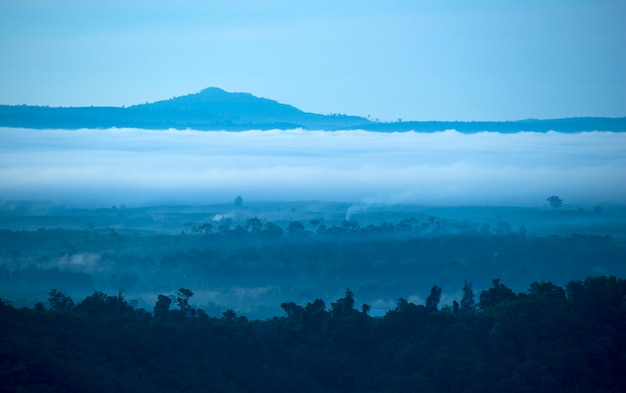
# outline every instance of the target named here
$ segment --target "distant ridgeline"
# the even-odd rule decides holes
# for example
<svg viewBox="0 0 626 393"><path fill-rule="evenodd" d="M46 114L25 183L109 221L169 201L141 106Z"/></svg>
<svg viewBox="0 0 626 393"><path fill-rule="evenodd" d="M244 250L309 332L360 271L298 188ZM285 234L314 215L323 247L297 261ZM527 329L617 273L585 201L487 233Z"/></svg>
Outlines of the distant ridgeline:
<svg viewBox="0 0 626 393"><path fill-rule="evenodd" d="M358 129L382 132L410 131L431 132L453 129L466 133L493 131L508 133L524 131L546 132L551 130L562 132L602 131L626 132L626 117L616 118L601 118L591 117L544 120L457 122L441 121L375 122L358 116L338 115L323 115L304 112L292 106L244 93L230 93L217 88L208 88L197 93L156 102L126 107L53 107L20 105L16 106L0 105L0 127L11 127L41 129L118 128L215 130L239 131L253 129L263 130L300 128L310 130L353 130Z"/></svg>

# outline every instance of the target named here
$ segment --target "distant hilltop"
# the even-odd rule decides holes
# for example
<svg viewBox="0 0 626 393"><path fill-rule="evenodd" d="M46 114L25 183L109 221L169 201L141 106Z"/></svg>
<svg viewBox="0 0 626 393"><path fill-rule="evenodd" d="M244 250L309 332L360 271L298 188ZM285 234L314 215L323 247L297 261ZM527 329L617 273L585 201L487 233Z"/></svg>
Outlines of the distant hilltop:
<svg viewBox="0 0 626 393"><path fill-rule="evenodd" d="M494 121L461 122L439 121L375 122L358 116L340 115L324 115L305 112L297 108L268 99L256 97L248 93L231 93L212 86L199 92L166 100L127 107L55 107L20 105L14 106L0 105L0 127L12 127L37 129L122 128L219 130L238 131L253 129L261 130L302 128L308 130L351 130L358 129L382 132L414 131L431 132L452 129L467 133L486 131L494 131L506 133L525 131L546 132L552 130L562 132L603 131L626 132L626 117L610 118L586 117L544 120Z"/></svg>
<svg viewBox="0 0 626 393"><path fill-rule="evenodd" d="M67 107L17 106L0 106L0 126L8 127L77 129L78 128L100 128L123 127L150 129L171 129L222 130L236 131L254 129L266 130L271 129L291 129L296 128L333 130L365 127L372 122L360 117L341 115L323 115L304 112L294 107L271 100L257 97L247 93L230 93L215 87L205 89L197 93L160 101L122 108L118 107Z"/></svg>

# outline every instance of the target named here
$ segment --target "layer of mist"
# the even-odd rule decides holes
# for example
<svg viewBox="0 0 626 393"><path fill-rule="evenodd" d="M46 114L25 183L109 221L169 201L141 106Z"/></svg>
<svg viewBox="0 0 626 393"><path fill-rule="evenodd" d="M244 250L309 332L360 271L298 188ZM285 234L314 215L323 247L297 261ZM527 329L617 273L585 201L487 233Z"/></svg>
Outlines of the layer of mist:
<svg viewBox="0 0 626 393"><path fill-rule="evenodd" d="M569 204L616 204L626 200L626 133L588 132L575 134L547 133L480 133L468 135L451 130L428 134L411 132L385 133L358 131L253 131L237 132L151 131L132 129L83 130L37 130L2 128L0 132L0 200L44 200L79 206L190 204L223 203L240 194L247 200L319 200L361 203L406 203L430 205L493 205L542 206L549 195L559 195Z"/></svg>

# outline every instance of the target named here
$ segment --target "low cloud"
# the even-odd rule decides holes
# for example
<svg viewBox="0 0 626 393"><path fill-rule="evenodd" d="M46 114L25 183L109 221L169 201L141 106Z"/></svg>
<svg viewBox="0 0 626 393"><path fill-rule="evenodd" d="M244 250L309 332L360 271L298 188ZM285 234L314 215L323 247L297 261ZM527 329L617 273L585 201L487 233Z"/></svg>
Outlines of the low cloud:
<svg viewBox="0 0 626 393"><path fill-rule="evenodd" d="M92 253L79 253L81 254L63 255L55 263L51 264L51 267L57 267L64 270L87 272L95 272L109 269L100 263L101 259L100 255Z"/></svg>
<svg viewBox="0 0 626 393"><path fill-rule="evenodd" d="M154 131L131 129L89 130L33 130L2 128L0 132L0 199L49 200L71 204L87 205L231 202L237 194L248 200L327 200L365 203L476 204L541 205L549 195L559 195L568 203L618 203L626 200L626 134L601 132L571 134L549 133L518 133L514 134L484 133L466 135L453 131L434 133L380 133L360 131L335 132L290 130L232 132Z"/></svg>

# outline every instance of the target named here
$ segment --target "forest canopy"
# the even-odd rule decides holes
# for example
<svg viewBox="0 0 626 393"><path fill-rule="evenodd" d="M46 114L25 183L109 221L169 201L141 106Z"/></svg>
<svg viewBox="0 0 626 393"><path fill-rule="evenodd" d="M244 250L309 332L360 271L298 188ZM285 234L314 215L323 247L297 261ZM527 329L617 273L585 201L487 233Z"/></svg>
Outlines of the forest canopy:
<svg viewBox="0 0 626 393"><path fill-rule="evenodd" d="M64 210L38 215L33 205L16 206L1 218L0 246L0 385L6 391L68 392L73 391L115 392L274 391L489 392L618 391L626 382L621 372L625 354L626 293L624 257L626 248L619 216L605 210L573 211L568 207L523 213L524 223L502 208L488 220L459 219L430 212L360 211L342 206L335 216L291 208L258 216L253 203L229 202L230 213L192 208L169 207L134 209L122 206L94 211ZM558 233L537 233L537 222L561 229ZM587 232L568 232L572 223L583 221Z"/></svg>
<svg viewBox="0 0 626 393"><path fill-rule="evenodd" d="M180 392L199 391L297 391L312 392L373 391L406 392L412 391L523 392L583 391L588 392L618 391L626 382L622 368L626 360L626 281L612 276L600 276L580 281L571 281L564 288L549 282L533 282L525 293L515 293L498 279L493 280L492 287L481 291L476 308L470 300L472 289L466 285L461 306L438 308L437 294L442 289L434 285L426 305L415 304L400 297L395 308L381 317L371 317L365 305L358 311L353 290L328 305L320 298L300 306L293 302L282 303L284 315L263 321L250 321L231 310L212 316L188 305L193 292L185 288L179 289L174 308L169 297L160 294L152 310L134 309L120 293L112 296L97 291L75 304L60 291L51 289L48 307L40 303L33 308L15 308L4 301L0 302L0 383L6 391Z"/></svg>

